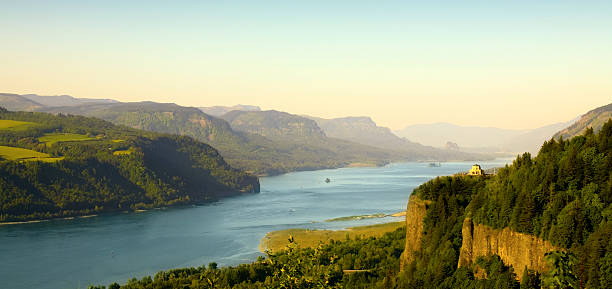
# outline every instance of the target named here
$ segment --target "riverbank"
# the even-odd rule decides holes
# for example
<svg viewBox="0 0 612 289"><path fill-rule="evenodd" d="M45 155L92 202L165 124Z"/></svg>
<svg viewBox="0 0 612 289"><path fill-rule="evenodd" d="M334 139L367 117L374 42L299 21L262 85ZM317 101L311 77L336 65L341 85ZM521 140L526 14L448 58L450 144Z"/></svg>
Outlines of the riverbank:
<svg viewBox="0 0 612 289"><path fill-rule="evenodd" d="M360 220L377 218L394 217L401 217L406 215L406 211L401 211L403 212L399 212L392 214L386 214L382 213L374 214L359 215L342 217L334 218L325 220L325 222L329 222L348 221L355 221Z"/></svg>
<svg viewBox="0 0 612 289"><path fill-rule="evenodd" d="M96 214L93 214L89 215L73 216L60 218L42 219L38 220L18 221L4 222L0 222L0 226L11 225L27 224L34 223L38 223L50 221L55 220L71 220L77 218L89 218L99 216Z"/></svg>
<svg viewBox="0 0 612 289"><path fill-rule="evenodd" d="M308 247L313 248L321 244L326 244L331 242L331 240L345 240L349 238L353 239L357 237L363 238L374 237L379 237L388 232L392 232L404 225L404 221L395 222L364 226L350 227L344 230L322 230L300 229L289 229L269 232L261 240L259 246L259 251L264 252L267 250L271 252L277 252L284 249L287 245L289 236L292 236L297 244L302 248Z"/></svg>
<svg viewBox="0 0 612 289"><path fill-rule="evenodd" d="M110 215L120 213L141 213L153 210L162 210L170 208L176 208L192 206L200 206L212 204L221 200L251 194L258 194L259 192L254 193L239 191L232 191L228 192L222 192L216 193L223 196L195 201L191 201L171 204L163 206L154 206L151 204L143 205L136 208L131 208L127 210L116 209L108 210L87 210L81 214L77 211L69 214L64 214L64 216L60 216L44 218L26 218L15 220L15 219L8 221L0 221L0 226L7 225L14 225L36 223L60 220L71 220L77 218L88 218L100 215Z"/></svg>

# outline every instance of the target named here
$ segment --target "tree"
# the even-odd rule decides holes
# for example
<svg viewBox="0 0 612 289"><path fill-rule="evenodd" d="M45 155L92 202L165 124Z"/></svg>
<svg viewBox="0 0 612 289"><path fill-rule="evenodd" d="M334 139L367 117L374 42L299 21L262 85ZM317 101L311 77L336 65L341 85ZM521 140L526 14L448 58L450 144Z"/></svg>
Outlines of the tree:
<svg viewBox="0 0 612 289"><path fill-rule="evenodd" d="M556 289L577 288L577 278L574 271L574 267L576 263L576 257L571 253L560 251L554 251L545 254L545 258L552 269L544 275L543 282L543 288Z"/></svg>
<svg viewBox="0 0 612 289"><path fill-rule="evenodd" d="M540 274L537 272L532 270L528 270L525 266L521 280L520 287L522 289L537 289L541 287L540 280Z"/></svg>

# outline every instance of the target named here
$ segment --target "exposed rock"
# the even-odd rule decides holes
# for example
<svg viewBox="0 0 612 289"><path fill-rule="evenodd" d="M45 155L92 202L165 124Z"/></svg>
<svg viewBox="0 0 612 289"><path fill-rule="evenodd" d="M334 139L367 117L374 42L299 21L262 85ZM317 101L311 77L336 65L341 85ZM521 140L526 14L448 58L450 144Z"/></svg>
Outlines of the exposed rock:
<svg viewBox="0 0 612 289"><path fill-rule="evenodd" d="M427 201L422 200L415 195L411 195L407 206L406 215L406 245L403 253L400 259L400 270L404 269L406 265L410 264L414 260L416 251L420 250L424 226L423 222L425 217L428 203Z"/></svg>
<svg viewBox="0 0 612 289"><path fill-rule="evenodd" d="M515 271L519 273L526 267L541 273L547 271L548 267L544 257L545 253L562 249L551 244L550 242L531 235L515 232L506 227L502 230L492 228L488 226L479 224L474 224L470 218L465 218L463 224L462 233L463 240L459 258L458 267L471 267L479 256L485 256L498 255L505 264L513 266Z"/></svg>

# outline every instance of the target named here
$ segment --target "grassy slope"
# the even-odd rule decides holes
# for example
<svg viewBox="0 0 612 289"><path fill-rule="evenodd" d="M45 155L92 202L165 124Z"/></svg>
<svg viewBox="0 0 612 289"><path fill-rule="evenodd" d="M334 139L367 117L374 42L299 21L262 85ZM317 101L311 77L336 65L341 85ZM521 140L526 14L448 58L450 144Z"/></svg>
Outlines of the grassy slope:
<svg viewBox="0 0 612 289"><path fill-rule="evenodd" d="M52 146L54 143L58 142L81 141L94 140L97 138L93 138L83 134L69 133L48 133L43 136L38 138L38 141L44 143L48 146Z"/></svg>
<svg viewBox="0 0 612 289"><path fill-rule="evenodd" d="M404 226L404 222L394 222L374 225L353 227L343 230L320 230L298 229L289 229L269 232L260 242L260 251L264 251L267 249L273 252L277 252L285 248L288 242L288 237L292 235L296 243L303 247L315 247L322 243L326 244L333 240L344 240L348 237L354 239L358 236L362 238L373 237L379 237L388 232L392 232L401 227Z"/></svg>
<svg viewBox="0 0 612 289"><path fill-rule="evenodd" d="M0 120L0 130L18 131L25 130L30 127L34 125L35 125L35 123L29 122L10 120Z"/></svg>
<svg viewBox="0 0 612 289"><path fill-rule="evenodd" d="M18 161L35 160L51 162L58 161L64 158L58 157L52 157L48 154L26 149L14 147L4 146L0 146L0 157L7 160Z"/></svg>

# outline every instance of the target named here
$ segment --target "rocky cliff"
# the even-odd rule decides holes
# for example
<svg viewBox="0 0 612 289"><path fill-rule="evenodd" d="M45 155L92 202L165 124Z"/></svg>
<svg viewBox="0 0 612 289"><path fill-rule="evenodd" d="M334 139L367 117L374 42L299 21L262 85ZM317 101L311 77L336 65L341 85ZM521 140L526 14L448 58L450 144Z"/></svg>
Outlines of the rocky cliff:
<svg viewBox="0 0 612 289"><path fill-rule="evenodd" d="M470 218L465 218L463 222L462 231L462 245L458 265L460 267L468 267L475 263L478 256L485 256L498 255L505 264L513 266L515 271L519 276L525 267L535 270L539 272L543 272L547 270L547 265L544 257L545 253L560 249L549 242L534 236L515 232L506 227L502 230L492 228L488 226L479 224L474 224Z"/></svg>
<svg viewBox="0 0 612 289"><path fill-rule="evenodd" d="M474 224L470 218L465 218L462 227L462 245L458 263L458 267L471 267L480 256L498 255L504 263L513 267L519 276L525 267L541 272L547 271L547 264L544 258L545 253L562 249L551 244L550 242L531 235L515 232L508 228L501 230L480 224ZM406 213L406 244L400 260L400 269L402 270L415 259L415 253L421 249L422 238L424 231L424 221L430 201L420 199L417 195L412 195L409 200Z"/></svg>
<svg viewBox="0 0 612 289"><path fill-rule="evenodd" d="M402 271L405 266L413 261L415 257L414 253L421 249L421 243L424 227L424 223L423 223L426 213L428 202L420 199L415 195L411 195L407 206L406 215L406 245L403 253L400 259L400 267Z"/></svg>

